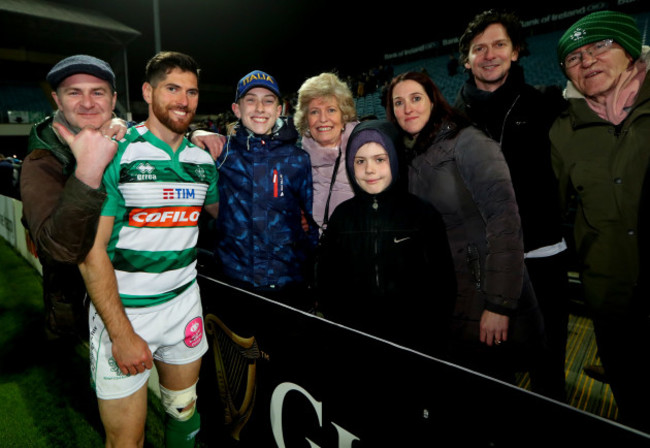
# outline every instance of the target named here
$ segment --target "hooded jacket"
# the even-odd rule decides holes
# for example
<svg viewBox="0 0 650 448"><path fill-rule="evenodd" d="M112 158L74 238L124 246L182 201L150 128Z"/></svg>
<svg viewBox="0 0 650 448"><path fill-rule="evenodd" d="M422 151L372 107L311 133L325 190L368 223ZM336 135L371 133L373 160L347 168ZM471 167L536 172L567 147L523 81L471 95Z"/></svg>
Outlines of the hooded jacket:
<svg viewBox="0 0 650 448"><path fill-rule="evenodd" d="M582 264L582 279L585 290L585 298L591 309L600 315L619 315L629 313L639 273L639 253L637 245L639 210L644 179L650 160L650 76L646 73L645 80L639 89L637 97L623 122L617 125L601 118L589 107L584 97L569 81L565 93L570 105L556 120L550 132L553 166L560 183L560 193L565 207L571 206L571 195L576 193L577 207L574 228L574 235L577 254ZM645 47L641 58L650 63L649 48Z"/></svg>
<svg viewBox="0 0 650 448"><path fill-rule="evenodd" d="M222 153L216 162L219 173L219 194L220 198L219 215L216 222L217 238L216 258L221 270L228 278L249 287L280 289L288 285L305 281L306 263L311 257L318 238L318 230L311 219L313 198L311 166L308 154L296 146L298 134L291 120L280 118L269 136L257 136L238 123L234 135L230 135ZM311 223L308 232L304 231L301 224L302 212L308 217L307 221Z"/></svg>
<svg viewBox="0 0 650 448"><path fill-rule="evenodd" d="M317 270L317 288L320 306L325 317L383 338L429 353L437 352L447 335L449 319L455 295L455 281L451 256L442 220L438 212L430 205L396 186L398 175L395 141L398 132L388 121L365 121L356 126L349 139L347 148L346 169L356 196L339 205L334 211L324 234ZM361 189L355 179L353 163L361 141L368 139L368 132L383 136L382 146L387 150L391 166L392 184L379 194L370 194ZM423 309L432 310L424 314Z"/></svg>

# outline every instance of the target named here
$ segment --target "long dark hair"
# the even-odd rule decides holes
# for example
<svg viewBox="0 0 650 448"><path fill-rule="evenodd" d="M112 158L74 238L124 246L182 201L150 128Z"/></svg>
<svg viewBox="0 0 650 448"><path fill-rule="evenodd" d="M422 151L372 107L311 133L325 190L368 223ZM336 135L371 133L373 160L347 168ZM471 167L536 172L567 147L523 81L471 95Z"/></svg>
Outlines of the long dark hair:
<svg viewBox="0 0 650 448"><path fill-rule="evenodd" d="M440 90L432 79L427 75L421 72L412 72L414 71L400 74L393 78L386 92L386 113L387 119L395 124L399 129L399 124L395 115L392 98L394 89L396 85L403 81L410 80L414 81L421 85L432 103L433 107L429 121L419 133L414 146L413 151L417 154L424 152L431 144L444 126L449 128L448 138L455 136L462 128L466 127L470 124L467 118L448 103Z"/></svg>

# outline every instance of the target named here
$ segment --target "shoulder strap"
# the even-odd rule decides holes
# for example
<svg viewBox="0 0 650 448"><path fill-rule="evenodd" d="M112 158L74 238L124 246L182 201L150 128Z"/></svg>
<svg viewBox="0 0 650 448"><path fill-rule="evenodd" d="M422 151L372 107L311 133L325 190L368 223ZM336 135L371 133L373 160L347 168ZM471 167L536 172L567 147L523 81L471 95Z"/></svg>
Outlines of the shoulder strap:
<svg viewBox="0 0 650 448"><path fill-rule="evenodd" d="M329 189L328 197L326 202L323 223L321 227L323 231L326 229L329 216L329 205L334 183L336 179L338 169L342 153L341 147L339 147L339 152L334 165L332 177Z"/></svg>

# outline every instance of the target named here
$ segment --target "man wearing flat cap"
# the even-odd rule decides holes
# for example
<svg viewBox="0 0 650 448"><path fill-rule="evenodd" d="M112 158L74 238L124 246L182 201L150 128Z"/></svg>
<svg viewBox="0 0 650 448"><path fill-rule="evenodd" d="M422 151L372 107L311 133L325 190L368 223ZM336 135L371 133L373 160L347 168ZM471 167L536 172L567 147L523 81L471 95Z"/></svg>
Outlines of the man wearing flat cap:
<svg viewBox="0 0 650 448"><path fill-rule="evenodd" d="M21 196L23 203L23 222L35 244L43 271L43 289L45 309L45 331L49 339L58 339L66 335L87 340L88 326L87 313L84 304L85 288L76 263L82 262L93 244L101 209L105 196L101 183L104 170L117 151L116 138L121 140L127 128L120 119L112 120L116 100L115 76L109 64L102 60L88 55L74 55L61 60L48 72L47 79L52 89L52 96L58 108L53 115L34 125L29 136L28 151L21 170ZM62 127L78 136L72 148L58 135ZM101 127L101 132L90 131Z"/></svg>
<svg viewBox="0 0 650 448"><path fill-rule="evenodd" d="M126 123L113 115L117 97L114 71L108 63L93 56L79 54L64 58L55 65L46 76L58 109L53 115L34 125L28 141L28 153L21 170L21 196L23 203L23 222L35 244L43 269L43 288L45 311L45 329L48 339L58 339L63 336L80 337L82 341L87 341L88 325L87 312L84 303L86 292L77 264L84 260L93 243L105 195L101 183L105 168L115 155L118 141L126 134ZM192 136L193 143L204 148L209 145L220 149L220 135L212 133ZM71 147L64 141L60 134L64 128L76 136Z"/></svg>
<svg viewBox="0 0 650 448"><path fill-rule="evenodd" d="M648 318L650 307L650 297L642 286L645 282L640 262L647 257L640 249L639 242L647 226L639 225L640 207L643 196L643 185L650 158L650 79L647 75L649 54L647 47L642 47L641 34L633 17L616 11L599 11L588 15L575 22L560 38L557 48L559 63L568 79L565 95L570 105L556 120L550 132L554 170L560 182L560 190L565 207L571 196L577 200L574 226L575 248L581 263L581 276L587 308L593 321L600 358L617 404L621 422L650 433L650 384L646 377L650 367Z"/></svg>

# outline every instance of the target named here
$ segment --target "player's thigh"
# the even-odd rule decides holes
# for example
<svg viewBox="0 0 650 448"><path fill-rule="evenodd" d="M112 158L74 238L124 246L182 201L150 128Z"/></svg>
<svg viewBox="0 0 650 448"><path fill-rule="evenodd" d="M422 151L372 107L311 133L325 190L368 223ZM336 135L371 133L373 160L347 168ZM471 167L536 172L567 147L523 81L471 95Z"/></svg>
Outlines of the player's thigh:
<svg viewBox="0 0 650 448"><path fill-rule="evenodd" d="M181 390L186 389L194 385L198 379L201 363L201 358L200 358L189 363L180 365L166 363L156 360L155 363L159 379L159 383L169 390Z"/></svg>
<svg viewBox="0 0 650 448"><path fill-rule="evenodd" d="M144 439L144 431L147 412L147 397L148 391L147 384L145 384L133 394L123 398L106 400L98 398L99 410L102 421L106 431L107 442L107 446L142 446Z"/></svg>

